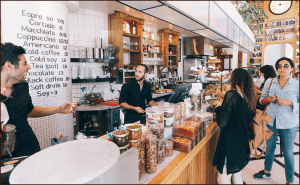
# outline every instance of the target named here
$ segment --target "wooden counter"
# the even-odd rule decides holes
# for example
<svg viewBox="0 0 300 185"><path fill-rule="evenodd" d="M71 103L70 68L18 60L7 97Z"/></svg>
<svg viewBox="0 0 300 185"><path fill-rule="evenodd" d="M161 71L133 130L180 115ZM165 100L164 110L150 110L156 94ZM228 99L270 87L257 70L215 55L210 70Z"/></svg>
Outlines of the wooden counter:
<svg viewBox="0 0 300 185"><path fill-rule="evenodd" d="M212 163L219 135L219 128L215 121L206 131L206 135L189 154L181 153L170 163L157 175L148 183L150 184L217 184L217 169L211 165Z"/></svg>

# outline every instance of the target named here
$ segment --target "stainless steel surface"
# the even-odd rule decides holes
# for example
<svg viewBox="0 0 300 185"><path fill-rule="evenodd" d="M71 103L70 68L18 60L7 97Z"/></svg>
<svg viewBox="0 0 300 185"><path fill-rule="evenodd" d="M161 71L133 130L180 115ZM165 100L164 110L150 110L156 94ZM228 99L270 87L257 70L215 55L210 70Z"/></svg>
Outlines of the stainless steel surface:
<svg viewBox="0 0 300 185"><path fill-rule="evenodd" d="M191 75L188 74L192 74L195 72L190 70L191 67L198 67L199 65L206 66L207 61L206 56L202 56L204 57L204 59L196 58L185 58L183 61L183 80L194 79L195 79L195 77Z"/></svg>
<svg viewBox="0 0 300 185"><path fill-rule="evenodd" d="M11 152L13 152L15 148L15 140L16 142L15 129L16 127L15 126L10 124L6 124L5 138L5 143L2 143L1 141L1 156L3 156L9 154L10 151ZM6 147L9 151L9 152L6 150ZM6 144L6 146L5 148L4 144Z"/></svg>
<svg viewBox="0 0 300 185"><path fill-rule="evenodd" d="M184 37L183 40L183 55L206 55L213 56L214 51L213 50L213 41L209 39L202 36L198 36L196 37Z"/></svg>

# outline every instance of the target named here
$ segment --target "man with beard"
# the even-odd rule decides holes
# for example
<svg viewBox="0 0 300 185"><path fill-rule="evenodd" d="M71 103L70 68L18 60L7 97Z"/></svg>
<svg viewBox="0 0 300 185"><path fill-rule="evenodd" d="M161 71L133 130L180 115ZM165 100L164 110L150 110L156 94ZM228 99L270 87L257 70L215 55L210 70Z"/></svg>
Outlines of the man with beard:
<svg viewBox="0 0 300 185"><path fill-rule="evenodd" d="M135 79L132 80L122 86L119 101L120 107L124 108L126 109L126 113L124 123L133 123L140 120L143 115L145 114L145 110L146 106L145 100L147 100L147 105L148 103L152 106L157 104L152 98L151 90L151 86L147 81L146 83L145 79L148 73L148 67L144 64L140 64L142 65L137 66L135 73Z"/></svg>
<svg viewBox="0 0 300 185"><path fill-rule="evenodd" d="M1 44L1 100L5 105L7 109L9 116L9 120L7 124L13 124L16 128L16 143L14 152L12 154L13 157L16 157L28 155L31 155L41 150L40 149L39 142L27 120L28 116L34 118L52 115L58 113L66 114L74 112L77 108L77 103L66 102L59 106L53 107L42 107L33 105L31 97L29 93L29 85L25 80L27 71L31 68L26 59L24 55L26 50L21 46L17 46L11 43ZM0 157L2 158L9 157L8 155Z"/></svg>

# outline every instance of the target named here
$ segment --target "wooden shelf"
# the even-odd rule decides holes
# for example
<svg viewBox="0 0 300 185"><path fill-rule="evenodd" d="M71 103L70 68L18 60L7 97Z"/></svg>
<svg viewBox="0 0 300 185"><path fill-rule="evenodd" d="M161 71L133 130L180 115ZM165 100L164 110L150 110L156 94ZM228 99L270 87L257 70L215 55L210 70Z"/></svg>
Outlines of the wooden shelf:
<svg viewBox="0 0 300 185"><path fill-rule="evenodd" d="M295 39L290 39L288 40L276 40L270 41L266 41L264 42L268 44L276 42L279 43L286 43L286 41L291 41Z"/></svg>
<svg viewBox="0 0 300 185"><path fill-rule="evenodd" d="M136 34L127 33L123 32L123 36L127 36L132 37L139 38L140 36Z"/></svg>
<svg viewBox="0 0 300 185"><path fill-rule="evenodd" d="M266 31L268 29L280 28L289 27L295 27L295 24L291 24L293 25L285 25L279 26L269 27L265 27Z"/></svg>
<svg viewBox="0 0 300 185"><path fill-rule="evenodd" d="M176 54L167 54L172 57L176 57L178 55Z"/></svg>
<svg viewBox="0 0 300 185"><path fill-rule="evenodd" d="M281 35L295 33L293 32L284 32L282 33L276 33L264 34L267 35Z"/></svg>
<svg viewBox="0 0 300 185"><path fill-rule="evenodd" d="M250 59L262 59L262 57L250 57Z"/></svg>
<svg viewBox="0 0 300 185"><path fill-rule="evenodd" d="M169 45L177 46L177 44L171 43Z"/></svg>
<svg viewBox="0 0 300 185"><path fill-rule="evenodd" d="M128 49L123 49L123 52L131 52L136 53L140 52L140 50Z"/></svg>

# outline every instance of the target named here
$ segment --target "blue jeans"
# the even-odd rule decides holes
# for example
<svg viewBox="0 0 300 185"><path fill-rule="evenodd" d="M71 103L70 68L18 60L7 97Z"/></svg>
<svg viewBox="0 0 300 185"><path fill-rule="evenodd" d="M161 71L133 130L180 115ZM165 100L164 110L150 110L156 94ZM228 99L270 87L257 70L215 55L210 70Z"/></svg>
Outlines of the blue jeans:
<svg viewBox="0 0 300 185"><path fill-rule="evenodd" d="M272 132L273 130L273 134L269 140L268 139L266 143L265 164L265 170L270 171L272 170L272 168L276 146L276 141L278 133L279 132L280 133L282 148L284 156L285 170L286 177L286 181L291 182L295 181L294 180L294 169L295 171L294 162L294 156L293 151L295 138L298 130L297 126L293 128L289 129L276 129L276 120L274 120L274 124L273 127L268 125L267 126Z"/></svg>

